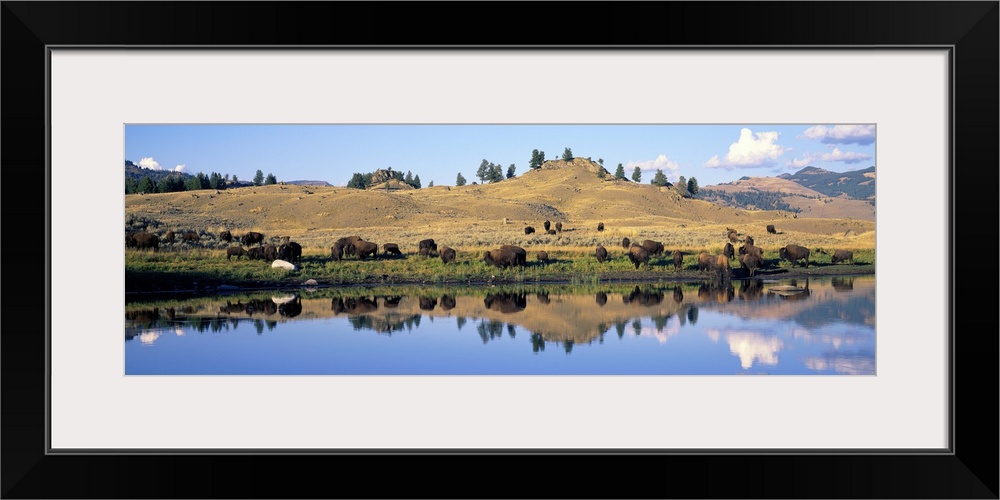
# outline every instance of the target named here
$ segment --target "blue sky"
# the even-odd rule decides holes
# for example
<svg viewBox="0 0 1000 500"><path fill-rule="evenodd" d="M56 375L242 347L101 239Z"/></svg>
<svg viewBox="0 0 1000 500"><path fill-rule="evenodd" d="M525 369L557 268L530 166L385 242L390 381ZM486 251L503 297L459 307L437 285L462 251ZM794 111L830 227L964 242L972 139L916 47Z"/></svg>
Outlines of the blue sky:
<svg viewBox="0 0 1000 500"><path fill-rule="evenodd" d="M875 126L870 124L622 125L561 124L525 125L150 125L125 125L125 158L146 168L177 170L190 174L218 172L250 181L257 170L274 174L279 181L318 180L344 186L355 172L366 173L386 167L420 176L421 185L454 185L459 172L471 183L483 159L504 167L515 164L515 175L526 173L533 149L544 151L546 159L559 159L567 146L575 157L603 158L605 167L613 173L620 162L630 177L636 165L643 171L641 182L648 183L658 168L673 182L680 176L695 177L701 187L735 180L743 176L774 176L810 165L838 172L861 169L875 165Z"/></svg>

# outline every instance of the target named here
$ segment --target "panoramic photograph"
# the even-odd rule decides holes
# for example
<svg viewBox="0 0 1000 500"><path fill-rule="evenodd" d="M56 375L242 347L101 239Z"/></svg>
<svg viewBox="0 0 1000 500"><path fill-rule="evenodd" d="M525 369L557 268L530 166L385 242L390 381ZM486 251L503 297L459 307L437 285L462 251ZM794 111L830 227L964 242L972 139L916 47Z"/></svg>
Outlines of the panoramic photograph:
<svg viewBox="0 0 1000 500"><path fill-rule="evenodd" d="M125 124L124 129L124 368L127 375L876 375L875 288L876 126L862 123L748 124Z"/></svg>

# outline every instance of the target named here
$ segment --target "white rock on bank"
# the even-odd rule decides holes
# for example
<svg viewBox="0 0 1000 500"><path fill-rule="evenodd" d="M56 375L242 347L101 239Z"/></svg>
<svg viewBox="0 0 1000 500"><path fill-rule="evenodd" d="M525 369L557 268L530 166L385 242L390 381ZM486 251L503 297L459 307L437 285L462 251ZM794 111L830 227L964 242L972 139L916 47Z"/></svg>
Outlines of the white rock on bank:
<svg viewBox="0 0 1000 500"><path fill-rule="evenodd" d="M271 268L282 268L288 270L296 270L296 266L289 262L282 260L275 260L272 264Z"/></svg>

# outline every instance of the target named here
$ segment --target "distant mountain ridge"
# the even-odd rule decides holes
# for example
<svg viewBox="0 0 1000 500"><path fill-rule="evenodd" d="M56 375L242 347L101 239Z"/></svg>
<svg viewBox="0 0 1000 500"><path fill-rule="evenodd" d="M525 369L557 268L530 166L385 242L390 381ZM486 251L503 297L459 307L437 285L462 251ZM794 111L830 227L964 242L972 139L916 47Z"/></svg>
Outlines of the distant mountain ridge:
<svg viewBox="0 0 1000 500"><path fill-rule="evenodd" d="M296 180L294 181L284 181L284 184L306 186L313 186L328 187L333 185L326 181L316 180Z"/></svg>
<svg viewBox="0 0 1000 500"><path fill-rule="evenodd" d="M793 174L783 174L777 177L794 182L827 196L834 197L846 196L852 199L875 199L875 166L864 169L844 172L832 172L820 168L808 166Z"/></svg>

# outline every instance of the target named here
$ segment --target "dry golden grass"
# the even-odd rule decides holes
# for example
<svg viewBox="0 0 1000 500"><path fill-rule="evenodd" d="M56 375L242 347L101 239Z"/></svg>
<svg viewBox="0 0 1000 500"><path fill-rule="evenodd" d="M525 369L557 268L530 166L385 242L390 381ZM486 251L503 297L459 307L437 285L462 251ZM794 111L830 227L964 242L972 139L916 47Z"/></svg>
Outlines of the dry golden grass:
<svg viewBox="0 0 1000 500"><path fill-rule="evenodd" d="M660 240L666 248L687 251L721 249L726 242L726 228L734 228L742 235L753 235L757 245L771 250L792 242L808 247L874 249L874 222L850 218L810 218L777 211L747 211L680 197L675 191L646 184L597 178L598 165L581 158L572 162L550 161L544 167L501 182L487 185L439 186L417 190L357 190L349 188L282 185L146 195L126 195L126 215L153 219L162 223L154 232L196 229L212 235L199 243L204 246L226 246L216 239L221 231L230 230L235 238L248 231L258 231L269 237L288 236L301 244L305 255L329 255L329 248L339 236L358 235L377 244L396 242L405 253L414 253L420 240L429 238L463 252L475 252L505 244L517 244L529 250L531 259L538 250L590 253L599 242L610 250L621 249L622 238ZM563 222L563 231L555 236L543 234L543 221ZM782 234L768 235L764 227L773 223ZM536 234L524 235L525 225L535 227ZM597 222L603 222L606 230L598 233Z"/></svg>

